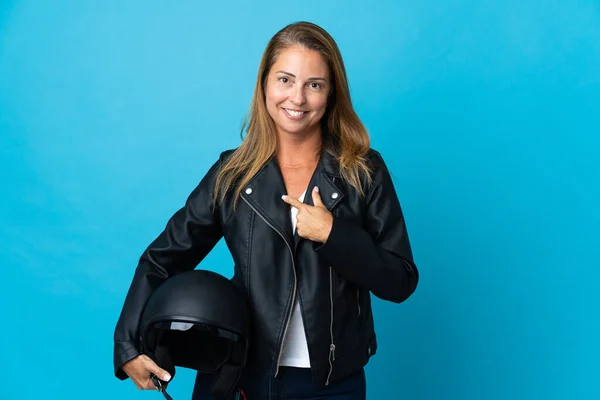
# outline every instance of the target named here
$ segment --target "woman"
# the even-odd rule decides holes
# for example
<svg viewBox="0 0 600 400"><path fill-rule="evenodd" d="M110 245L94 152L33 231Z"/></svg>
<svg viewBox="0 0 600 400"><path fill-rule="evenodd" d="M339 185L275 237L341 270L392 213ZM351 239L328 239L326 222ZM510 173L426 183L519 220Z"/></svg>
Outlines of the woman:
<svg viewBox="0 0 600 400"><path fill-rule="evenodd" d="M137 350L137 325L144 302L162 281L183 270L195 268L221 238L225 238L235 263L233 280L246 287L253 309L253 334L248 364L239 385L248 399L324 398L333 399L364 399L366 395L364 367L377 348L371 305L370 292L381 299L401 303L415 291L418 278L400 205L387 168L379 153L369 148L368 134L352 107L344 64L337 46L328 33L313 23L299 22L285 27L271 39L262 58L243 142L237 149L224 152L187 199L185 206L170 219L165 229L143 253L115 331L115 374L122 379L130 376L139 389L154 389L150 373L163 377L165 372ZM207 399L209 381L199 374L194 389L194 399Z"/></svg>

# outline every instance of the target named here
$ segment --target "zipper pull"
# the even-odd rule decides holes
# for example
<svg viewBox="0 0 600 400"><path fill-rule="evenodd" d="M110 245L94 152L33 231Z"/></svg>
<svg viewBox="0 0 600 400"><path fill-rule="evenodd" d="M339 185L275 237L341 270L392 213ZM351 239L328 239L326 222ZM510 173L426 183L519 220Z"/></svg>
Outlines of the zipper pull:
<svg viewBox="0 0 600 400"><path fill-rule="evenodd" d="M330 346L330 351L332 355L332 361L335 361L335 344L332 343Z"/></svg>

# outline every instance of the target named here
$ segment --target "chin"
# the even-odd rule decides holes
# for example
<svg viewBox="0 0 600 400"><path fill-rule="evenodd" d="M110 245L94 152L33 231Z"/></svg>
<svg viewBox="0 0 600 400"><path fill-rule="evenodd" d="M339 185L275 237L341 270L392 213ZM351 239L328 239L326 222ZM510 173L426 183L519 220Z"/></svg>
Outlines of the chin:
<svg viewBox="0 0 600 400"><path fill-rule="evenodd" d="M292 126L285 124L281 124L283 125L279 125L279 129L284 132L294 135L298 135L310 130L310 128L305 126Z"/></svg>

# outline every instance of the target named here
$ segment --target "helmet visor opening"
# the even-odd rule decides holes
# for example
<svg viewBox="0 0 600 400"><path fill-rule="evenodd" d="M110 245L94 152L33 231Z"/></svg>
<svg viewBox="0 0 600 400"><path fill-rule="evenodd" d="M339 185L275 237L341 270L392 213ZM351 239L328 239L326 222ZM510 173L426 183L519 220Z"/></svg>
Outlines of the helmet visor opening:
<svg viewBox="0 0 600 400"><path fill-rule="evenodd" d="M172 329L172 323L168 323L170 329L163 329L157 346L169 349L170 356L175 364L196 370L202 373L213 373L217 370L230 359L235 341L227 337L229 335L236 335L227 331L220 332L225 333L225 337L219 333L220 329L195 324L175 325L175 327L187 329Z"/></svg>

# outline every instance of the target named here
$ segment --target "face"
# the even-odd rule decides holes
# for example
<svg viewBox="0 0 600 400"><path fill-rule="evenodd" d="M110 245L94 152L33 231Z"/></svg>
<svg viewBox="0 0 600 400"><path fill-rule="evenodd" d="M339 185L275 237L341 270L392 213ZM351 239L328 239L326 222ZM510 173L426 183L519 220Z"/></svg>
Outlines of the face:
<svg viewBox="0 0 600 400"><path fill-rule="evenodd" d="M275 123L279 134L298 135L308 135L320 131L320 121L326 110L328 95L331 89L329 69L323 57L316 51L300 47L291 47L281 52L277 58L268 75L265 89L267 110Z"/></svg>

